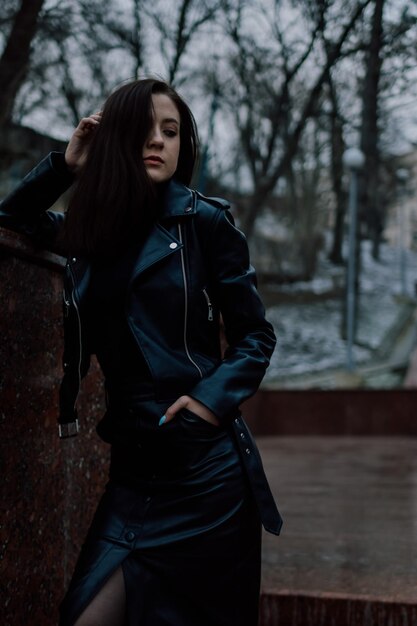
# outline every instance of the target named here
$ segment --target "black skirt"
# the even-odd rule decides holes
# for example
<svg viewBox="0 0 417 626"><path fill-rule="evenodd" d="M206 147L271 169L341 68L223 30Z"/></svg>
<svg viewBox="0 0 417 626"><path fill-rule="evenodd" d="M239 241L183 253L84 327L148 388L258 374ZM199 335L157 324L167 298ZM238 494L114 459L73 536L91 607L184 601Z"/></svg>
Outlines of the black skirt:
<svg viewBox="0 0 417 626"><path fill-rule="evenodd" d="M256 626L258 619L261 553L261 523L231 432L227 429L212 425L187 409L181 410L172 421L158 427L160 410L153 400L143 400L134 406L119 408L119 432L126 431L112 446L109 480L82 548L69 589L60 607L60 626L72 626L111 574L121 565L124 575L127 609L126 626Z"/></svg>

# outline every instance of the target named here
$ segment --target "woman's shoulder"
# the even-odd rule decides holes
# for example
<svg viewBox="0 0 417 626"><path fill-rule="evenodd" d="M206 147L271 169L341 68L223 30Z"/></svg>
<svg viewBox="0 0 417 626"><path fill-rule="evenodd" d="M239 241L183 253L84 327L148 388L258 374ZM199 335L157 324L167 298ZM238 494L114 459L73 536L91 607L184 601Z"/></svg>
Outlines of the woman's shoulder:
<svg viewBox="0 0 417 626"><path fill-rule="evenodd" d="M197 229L205 233L205 237L210 237L213 232L224 222L228 224L234 224L234 220L230 211L231 205L227 199L221 197L207 196L196 190L193 190L194 202L194 223Z"/></svg>
<svg viewBox="0 0 417 626"><path fill-rule="evenodd" d="M207 196L203 195L202 193L197 190L194 190L197 199L197 203L203 207L208 204L208 207L214 207L215 209L219 209L223 210L230 209L230 202L226 199L221 197Z"/></svg>
<svg viewBox="0 0 417 626"><path fill-rule="evenodd" d="M184 216L193 217L193 222L204 227L214 224L225 214L229 214L230 202L224 198L207 196L203 194L199 191L188 187L182 183L172 179L168 187L167 199L163 210L162 219L169 218L176 218Z"/></svg>

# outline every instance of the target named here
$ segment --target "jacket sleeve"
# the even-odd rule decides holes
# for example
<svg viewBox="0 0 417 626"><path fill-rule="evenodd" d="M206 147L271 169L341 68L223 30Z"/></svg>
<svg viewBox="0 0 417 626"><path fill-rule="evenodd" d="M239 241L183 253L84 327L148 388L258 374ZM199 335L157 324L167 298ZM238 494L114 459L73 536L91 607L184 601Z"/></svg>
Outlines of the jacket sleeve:
<svg viewBox="0 0 417 626"><path fill-rule="evenodd" d="M270 358L275 348L276 340L272 325L265 319L265 310L257 290L256 272L250 263L247 243L244 234L235 227L232 215L228 210L219 210L207 247L208 264L215 305L219 307L223 317L228 346L223 360L217 368L194 386L188 394L205 405L222 421L229 420L237 414L239 405L256 392L269 364Z"/></svg>
<svg viewBox="0 0 417 626"><path fill-rule="evenodd" d="M30 237L36 243L44 247L53 247L56 235L64 219L63 213L47 210L71 185L74 180L74 175L68 170L63 153L52 152L33 169L29 172L16 189L9 194L0 204L0 226L16 231Z"/></svg>

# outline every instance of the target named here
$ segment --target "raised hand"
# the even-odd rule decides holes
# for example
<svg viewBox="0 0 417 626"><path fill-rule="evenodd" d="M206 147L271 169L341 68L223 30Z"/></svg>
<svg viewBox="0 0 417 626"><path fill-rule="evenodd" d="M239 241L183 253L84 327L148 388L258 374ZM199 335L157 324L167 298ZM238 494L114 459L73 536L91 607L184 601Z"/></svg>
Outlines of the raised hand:
<svg viewBox="0 0 417 626"><path fill-rule="evenodd" d="M101 112L98 112L86 118L82 118L72 135L65 152L65 160L67 165L70 170L76 173L82 168L85 163L88 152L89 146L96 130L99 125L101 118Z"/></svg>

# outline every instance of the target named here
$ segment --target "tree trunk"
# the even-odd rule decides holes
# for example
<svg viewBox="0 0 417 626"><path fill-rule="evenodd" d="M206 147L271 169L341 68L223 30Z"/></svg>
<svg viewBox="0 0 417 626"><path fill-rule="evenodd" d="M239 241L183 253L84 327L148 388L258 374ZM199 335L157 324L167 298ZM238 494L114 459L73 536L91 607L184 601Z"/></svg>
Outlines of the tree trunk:
<svg viewBox="0 0 417 626"><path fill-rule="evenodd" d="M256 220L261 211L260 209L265 207L266 202L270 195L270 191L258 184L251 197L250 207L247 209L242 217L242 229L248 240L251 238L254 233Z"/></svg>
<svg viewBox="0 0 417 626"><path fill-rule="evenodd" d="M330 75L328 82L329 86L330 98L332 106L330 117L331 147L331 173L332 185L336 203L335 214L335 222L333 230L333 238L332 247L329 256L329 260L335 264L343 265L343 256L342 252L344 225L347 198L343 190L342 178L343 176L343 155L345 147L343 135L343 123L339 111L336 93Z"/></svg>
<svg viewBox="0 0 417 626"><path fill-rule="evenodd" d="M134 75L136 79L140 79L143 68L144 49L143 46L143 39L142 8L142 4L141 0L135 0L133 6L133 27L132 42L135 55L134 59L135 63Z"/></svg>
<svg viewBox="0 0 417 626"><path fill-rule="evenodd" d="M39 14L42 8L44 0L22 0L21 5L15 17L4 51L0 60L0 83L1 87L0 96L0 127L5 125L11 121L13 107L15 99L19 89L23 82L28 68L31 51L31 44L36 32Z"/></svg>
<svg viewBox="0 0 417 626"><path fill-rule="evenodd" d="M365 156L365 167L360 180L360 215L373 244L373 256L377 259L379 255L379 246L382 229L383 218L379 190L379 170L380 166L379 147L379 132L378 128L379 114L379 93L382 61L381 56L381 51L383 44L383 12L385 0L375 0L370 43L366 61L366 71L363 90L363 100L361 134L361 148Z"/></svg>

